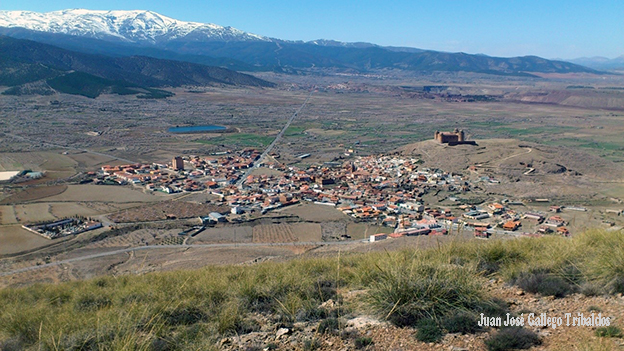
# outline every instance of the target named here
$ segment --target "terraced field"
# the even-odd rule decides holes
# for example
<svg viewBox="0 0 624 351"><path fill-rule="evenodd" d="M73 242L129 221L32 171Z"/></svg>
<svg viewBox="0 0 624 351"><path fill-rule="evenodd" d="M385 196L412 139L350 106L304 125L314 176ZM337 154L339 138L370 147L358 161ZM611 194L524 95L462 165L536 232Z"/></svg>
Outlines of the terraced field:
<svg viewBox="0 0 624 351"><path fill-rule="evenodd" d="M267 225L260 225L253 227L253 243L275 243L294 242L299 241L293 233L291 226L288 224L271 224Z"/></svg>

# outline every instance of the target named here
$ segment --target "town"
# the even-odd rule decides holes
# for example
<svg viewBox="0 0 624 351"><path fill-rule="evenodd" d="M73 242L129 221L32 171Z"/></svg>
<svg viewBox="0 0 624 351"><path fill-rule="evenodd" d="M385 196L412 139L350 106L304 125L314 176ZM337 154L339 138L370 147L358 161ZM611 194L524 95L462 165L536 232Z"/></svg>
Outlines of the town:
<svg viewBox="0 0 624 351"><path fill-rule="evenodd" d="M529 210L522 202L505 199L490 201L476 201L468 195L472 193L483 193L484 183L496 183L496 179L468 174L458 174L422 167L419 159L395 155L357 156L348 159L303 167L287 166L272 158L259 163L261 152L254 149L245 149L239 152L201 157L193 155L173 158L170 164L138 164L114 166L102 166L100 171L90 173L95 184L129 184L149 192L160 191L165 193L194 192L202 191L215 196L216 203L228 205L230 211L222 215L237 216L244 214L259 216L276 209L296 204L303 201L332 207L359 222L368 222L395 229L393 234L373 234L370 241L406 235L442 235L457 230L472 230L477 238L488 238L492 233L537 236L547 234L570 235L566 221L559 214L566 206L552 206L546 211ZM577 207L569 207L568 210L584 210Z"/></svg>

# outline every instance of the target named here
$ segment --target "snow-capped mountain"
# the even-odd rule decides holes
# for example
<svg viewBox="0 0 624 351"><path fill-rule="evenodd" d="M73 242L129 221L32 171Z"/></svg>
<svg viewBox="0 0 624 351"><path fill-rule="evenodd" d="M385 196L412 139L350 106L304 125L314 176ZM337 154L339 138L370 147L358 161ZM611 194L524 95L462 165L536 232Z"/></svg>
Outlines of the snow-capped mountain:
<svg viewBox="0 0 624 351"><path fill-rule="evenodd" d="M261 36L245 32L231 27L224 27L214 24L181 21L167 17L151 11L120 11L100 11L80 9L73 9L43 13L24 11L0 11L0 27L15 28L23 28L43 32L87 37L110 40L117 39L122 41L138 43L142 42L159 43L177 40L194 41L269 41L269 39Z"/></svg>
<svg viewBox="0 0 624 351"><path fill-rule="evenodd" d="M284 40L265 37L218 25L181 21L149 11L98 11L75 9L41 13L22 11L0 11L0 35L40 42L78 52L116 56L148 56L224 67L248 71L275 70L282 72L293 72L300 69L322 69L327 68L362 72L384 69L393 69L424 72L443 71L458 71L512 75L531 76L531 72L561 73L578 72L596 73L593 70L566 62L552 61L532 56L512 58L500 58L460 53L449 53L398 47L385 47L368 43L346 43L330 40L317 40L309 42Z"/></svg>

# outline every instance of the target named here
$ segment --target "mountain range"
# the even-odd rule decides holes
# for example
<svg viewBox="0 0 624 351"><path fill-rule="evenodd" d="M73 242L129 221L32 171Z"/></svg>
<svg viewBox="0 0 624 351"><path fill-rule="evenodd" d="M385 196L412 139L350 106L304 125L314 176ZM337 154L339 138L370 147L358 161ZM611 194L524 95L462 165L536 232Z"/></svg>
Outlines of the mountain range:
<svg viewBox="0 0 624 351"><path fill-rule="evenodd" d="M530 76L534 73L599 73L592 69L568 62L548 60L534 56L504 58L397 47L385 47L368 43L345 43L329 40L319 40L307 42L282 40L249 33L230 27L224 27L214 24L180 21L149 11L96 11L77 9L42 13L22 11L0 11L0 34L17 38L34 40L71 50L119 57L137 55L211 65L246 71L263 71L270 70L286 72L327 68L335 70L363 72L388 69L424 72L443 71L460 71L502 75Z"/></svg>
<svg viewBox="0 0 624 351"><path fill-rule="evenodd" d="M586 57L569 60L570 62L588 67L599 70L624 70L624 55L611 59L604 57Z"/></svg>
<svg viewBox="0 0 624 351"><path fill-rule="evenodd" d="M32 41L0 36L0 85L13 87L7 93L18 94L32 92L34 82L37 93L50 93L54 90L69 93L75 93L93 98L106 91L128 94L148 93L142 97L165 97L169 94L159 90L150 89L154 87L176 87L186 85L235 85L265 87L273 86L274 84L249 75L222 68L180 61L164 60L146 56L116 57L75 52L50 45Z"/></svg>

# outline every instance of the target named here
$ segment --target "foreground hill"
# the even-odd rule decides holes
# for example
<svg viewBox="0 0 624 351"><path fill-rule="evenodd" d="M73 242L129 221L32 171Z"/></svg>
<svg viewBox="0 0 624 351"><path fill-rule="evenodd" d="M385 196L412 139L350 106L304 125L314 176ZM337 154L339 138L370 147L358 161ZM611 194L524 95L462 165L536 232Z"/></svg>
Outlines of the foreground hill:
<svg viewBox="0 0 624 351"><path fill-rule="evenodd" d="M263 87L273 86L272 83L244 74L222 68L208 66L186 62L156 59L149 57L112 57L79 53L32 41L0 36L0 85L9 86L17 86L38 81L53 79L69 81L73 80L77 77L62 78L73 72L80 72L84 74L86 90L92 90L96 80L99 85L125 87L157 87L191 85L233 85ZM87 75L101 78L107 82L92 78L86 79Z"/></svg>
<svg viewBox="0 0 624 351"><path fill-rule="evenodd" d="M4 350L74 349L155 350L242 350L280 349L289 350L399 349L437 350L441 349L498 350L533 347L542 350L614 350L617 343L597 335L620 338L624 306L621 298L614 296L624 292L623 256L624 237L620 231L591 231L573 238L552 237L465 243L455 242L428 250L342 255L326 258L310 258L281 263L268 262L250 266L229 266L135 276L102 277L87 281L0 289L0 347ZM611 328L545 323L543 327L528 324L528 313L565 318L564 314L609 317ZM507 313L525 319L525 326L513 328L479 327L480 313L505 320Z"/></svg>
<svg viewBox="0 0 624 351"><path fill-rule="evenodd" d="M501 75L519 75L529 76L533 73L599 73L594 70L568 62L548 60L533 56L501 58L461 53L450 53L422 50L410 48L384 47L366 43L344 43L328 40L305 42L288 41L266 37L219 25L176 20L151 11L96 11L78 9L41 13L22 11L0 11L0 34L43 42L85 52L94 52L116 55L140 54L169 59L174 53L178 58L198 62L200 57L206 57L213 62L220 60L225 67L245 67L250 70L283 70L319 68L365 71L390 69L425 72L444 71L456 71L473 72Z"/></svg>

